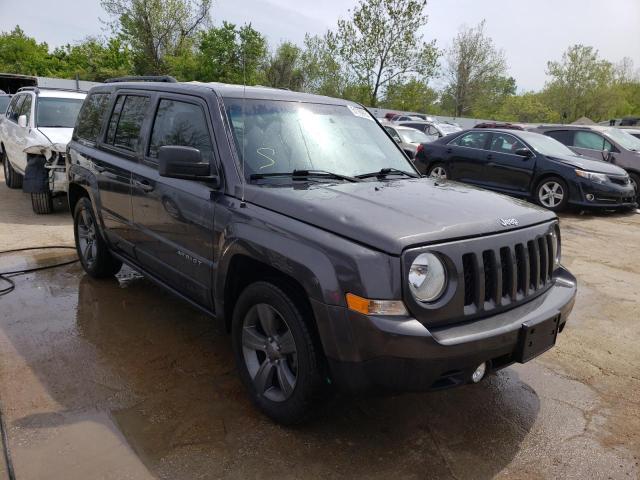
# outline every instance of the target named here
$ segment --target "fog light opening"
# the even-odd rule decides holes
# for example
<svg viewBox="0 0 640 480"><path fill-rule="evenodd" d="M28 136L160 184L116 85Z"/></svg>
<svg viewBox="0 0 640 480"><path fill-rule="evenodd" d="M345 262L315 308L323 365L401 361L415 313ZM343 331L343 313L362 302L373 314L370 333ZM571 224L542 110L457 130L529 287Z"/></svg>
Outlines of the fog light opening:
<svg viewBox="0 0 640 480"><path fill-rule="evenodd" d="M479 383L484 377L487 369L487 365L486 362L482 362L476 369L473 373L471 379L473 383Z"/></svg>
<svg viewBox="0 0 640 480"><path fill-rule="evenodd" d="M595 197L594 196L593 194L586 194L586 199L589 201L593 201Z"/></svg>

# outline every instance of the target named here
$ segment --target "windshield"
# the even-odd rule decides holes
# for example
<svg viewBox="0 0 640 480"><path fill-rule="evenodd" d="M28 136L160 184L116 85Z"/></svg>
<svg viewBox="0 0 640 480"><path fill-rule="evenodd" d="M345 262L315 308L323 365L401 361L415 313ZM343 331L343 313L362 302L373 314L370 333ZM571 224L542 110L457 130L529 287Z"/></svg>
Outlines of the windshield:
<svg viewBox="0 0 640 480"><path fill-rule="evenodd" d="M621 146L627 150L640 151L640 140L627 132L619 129L613 128L609 128L603 131L605 134Z"/></svg>
<svg viewBox="0 0 640 480"><path fill-rule="evenodd" d="M447 124L443 124L439 123L441 124L437 124L437 126L441 131L442 133L446 135L458 132L463 130L459 127L453 125Z"/></svg>
<svg viewBox="0 0 640 480"><path fill-rule="evenodd" d="M84 99L64 98L57 98L39 97L37 107L37 127L49 127L74 128L78 114Z"/></svg>
<svg viewBox="0 0 640 480"><path fill-rule="evenodd" d="M11 99L11 97L9 96L0 96L0 113L5 113L8 105Z"/></svg>
<svg viewBox="0 0 640 480"><path fill-rule="evenodd" d="M287 173L296 170L321 170L351 177L387 168L392 168L413 173L414 169L396 145L373 119L367 111L359 107L268 100L225 98L226 113L233 128L234 139L239 156L245 155L244 173L248 180L252 174Z"/></svg>
<svg viewBox="0 0 640 480"><path fill-rule="evenodd" d="M397 129L398 134L400 135L405 143L421 143L430 142L432 138L428 137L425 133L416 129L409 129L405 130Z"/></svg>
<svg viewBox="0 0 640 480"><path fill-rule="evenodd" d="M531 147L539 153L543 155L555 157L564 155L577 156L576 153L558 141L548 136L536 133L519 131L518 135L527 142L528 142Z"/></svg>

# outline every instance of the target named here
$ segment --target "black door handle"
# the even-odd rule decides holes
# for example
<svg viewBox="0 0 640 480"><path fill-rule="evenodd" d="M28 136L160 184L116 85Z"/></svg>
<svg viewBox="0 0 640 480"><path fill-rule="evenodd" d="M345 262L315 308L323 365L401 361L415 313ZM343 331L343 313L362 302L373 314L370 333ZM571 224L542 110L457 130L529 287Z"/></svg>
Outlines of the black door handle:
<svg viewBox="0 0 640 480"><path fill-rule="evenodd" d="M134 180L133 182L134 186L146 192L154 191L154 187L146 180Z"/></svg>
<svg viewBox="0 0 640 480"><path fill-rule="evenodd" d="M493 157L493 155L492 154L488 154L486 158L487 160L491 160Z"/></svg>
<svg viewBox="0 0 640 480"><path fill-rule="evenodd" d="M452 148L447 148L446 153L451 153L452 152Z"/></svg>

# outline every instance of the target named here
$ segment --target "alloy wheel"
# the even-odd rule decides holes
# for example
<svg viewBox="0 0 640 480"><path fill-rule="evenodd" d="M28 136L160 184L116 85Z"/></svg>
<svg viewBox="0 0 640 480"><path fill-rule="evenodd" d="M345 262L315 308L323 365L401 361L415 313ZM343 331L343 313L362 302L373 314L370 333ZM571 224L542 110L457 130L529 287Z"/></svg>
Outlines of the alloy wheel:
<svg viewBox="0 0 640 480"><path fill-rule="evenodd" d="M435 166L431 171L429 175L431 178L442 179L447 179L447 174L445 168L441 166Z"/></svg>
<svg viewBox="0 0 640 480"><path fill-rule="evenodd" d="M553 181L549 181L541 185L538 193L540 202L542 205L548 208L555 208L561 204L564 199L565 192L562 186L557 182Z"/></svg>
<svg viewBox="0 0 640 480"><path fill-rule="evenodd" d="M253 306L247 313L243 321L242 338L242 348L244 361L257 393L274 402L282 402L288 399L292 394L296 385L298 374L297 349L292 332L281 314L273 307L265 303L261 303Z"/></svg>
<svg viewBox="0 0 640 480"><path fill-rule="evenodd" d="M95 223L92 216L89 213L86 208L81 210L77 223L78 237L78 241L80 253L85 264L90 269L96 261L98 252L97 237L97 231Z"/></svg>

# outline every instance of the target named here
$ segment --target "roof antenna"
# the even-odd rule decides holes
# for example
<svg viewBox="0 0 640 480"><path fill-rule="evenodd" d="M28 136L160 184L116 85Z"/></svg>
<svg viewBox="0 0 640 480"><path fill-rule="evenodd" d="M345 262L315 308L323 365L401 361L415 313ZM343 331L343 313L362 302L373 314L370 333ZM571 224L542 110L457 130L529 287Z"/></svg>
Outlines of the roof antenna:
<svg viewBox="0 0 640 480"><path fill-rule="evenodd" d="M242 187L240 208L246 208L247 206L245 199L245 187L246 183L245 170L245 156L246 134L245 108L246 92L246 57L244 45L243 41L242 50L242 58L243 80L242 114L242 120L243 124L242 129L242 157L241 161L242 179Z"/></svg>

